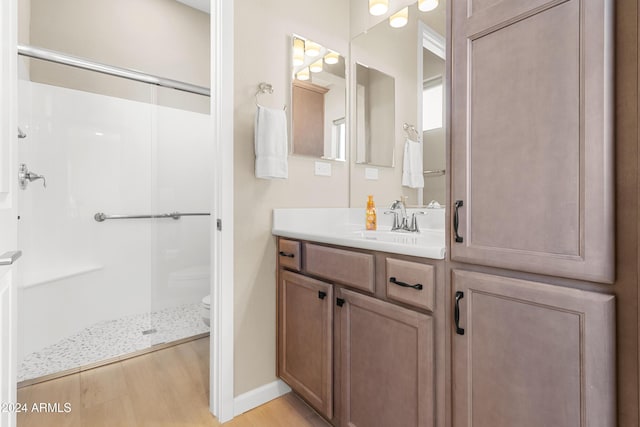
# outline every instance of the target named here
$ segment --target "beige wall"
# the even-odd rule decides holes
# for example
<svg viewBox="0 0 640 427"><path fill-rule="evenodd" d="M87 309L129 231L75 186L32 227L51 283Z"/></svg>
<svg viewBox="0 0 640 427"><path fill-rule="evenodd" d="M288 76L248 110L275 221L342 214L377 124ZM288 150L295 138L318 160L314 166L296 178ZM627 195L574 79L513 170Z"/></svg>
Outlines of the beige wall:
<svg viewBox="0 0 640 427"><path fill-rule="evenodd" d="M268 180L256 179L254 173L254 142L255 92L260 81L273 84L273 95L263 95L259 101L266 106L281 107L290 101L290 34L295 33L334 48L340 52L348 52L349 28L349 3L343 0L325 0L321 2L310 0L235 0L235 100L234 171L235 269L235 396L275 380L276 334L275 239L271 234L272 209L277 208L300 207L348 207L348 162L332 162L333 177L314 177L314 158L289 156L289 178L285 180Z"/></svg>
<svg viewBox="0 0 640 427"><path fill-rule="evenodd" d="M209 15L172 0L20 0L20 42L34 46L50 49L115 66L132 69L159 76L206 87L210 87L210 32ZM168 89L164 89L145 84L41 61L30 60L31 80L91 92L205 112L209 110L209 98ZM30 28L23 28L29 23Z"/></svg>

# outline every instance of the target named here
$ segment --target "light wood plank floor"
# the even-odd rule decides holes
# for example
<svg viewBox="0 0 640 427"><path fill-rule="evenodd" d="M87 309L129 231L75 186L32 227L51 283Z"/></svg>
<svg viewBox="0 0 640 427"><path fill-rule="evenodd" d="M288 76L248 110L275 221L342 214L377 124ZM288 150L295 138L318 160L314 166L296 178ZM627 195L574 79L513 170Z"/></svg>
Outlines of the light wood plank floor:
<svg viewBox="0 0 640 427"><path fill-rule="evenodd" d="M214 427L222 425L208 412L209 366L209 338L202 338L134 358L60 378L18 389L18 401L31 408L34 403L59 403L62 410L67 402L71 404L71 411L67 413L28 412L18 414L18 427L128 427L165 426ZM235 418L224 427L296 427L317 426L327 427L331 426L295 395L288 394Z"/></svg>

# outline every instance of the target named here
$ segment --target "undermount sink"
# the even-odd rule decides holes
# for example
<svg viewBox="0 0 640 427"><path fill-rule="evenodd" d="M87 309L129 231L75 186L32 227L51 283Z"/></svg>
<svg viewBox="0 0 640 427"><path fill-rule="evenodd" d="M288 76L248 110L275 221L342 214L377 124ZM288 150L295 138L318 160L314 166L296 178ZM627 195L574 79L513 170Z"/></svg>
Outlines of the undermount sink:
<svg viewBox="0 0 640 427"><path fill-rule="evenodd" d="M358 230L351 233L354 238L359 238L369 240L376 240L386 242L403 244L435 246L444 245L444 232L441 231L427 230L419 232L395 231L387 230Z"/></svg>

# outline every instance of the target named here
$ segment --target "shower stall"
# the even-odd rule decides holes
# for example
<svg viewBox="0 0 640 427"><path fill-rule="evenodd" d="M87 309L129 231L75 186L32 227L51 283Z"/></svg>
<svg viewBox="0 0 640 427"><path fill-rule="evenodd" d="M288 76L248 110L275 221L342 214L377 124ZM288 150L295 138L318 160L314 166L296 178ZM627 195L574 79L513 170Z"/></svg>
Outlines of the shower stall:
<svg viewBox="0 0 640 427"><path fill-rule="evenodd" d="M24 254L18 273L19 294L18 381L24 384L96 366L176 342L206 335L210 329L203 316L203 300L210 292L210 218L213 187L213 141L207 89L59 53L24 46L19 48L19 159L24 183L18 197L18 240Z"/></svg>

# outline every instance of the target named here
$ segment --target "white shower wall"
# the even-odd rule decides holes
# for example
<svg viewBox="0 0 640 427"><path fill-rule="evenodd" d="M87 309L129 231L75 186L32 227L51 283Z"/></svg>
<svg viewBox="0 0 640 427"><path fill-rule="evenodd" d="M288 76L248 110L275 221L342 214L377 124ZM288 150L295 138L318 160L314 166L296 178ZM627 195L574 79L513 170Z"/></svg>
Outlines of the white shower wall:
<svg viewBox="0 0 640 427"><path fill-rule="evenodd" d="M31 82L22 80L19 87L20 125L28 137L19 141L19 158L32 171L47 177L47 189L37 180L19 195L19 241L24 253L19 272L20 357L43 348L98 322L199 301L209 292L209 244L210 216L169 219L108 220L101 223L94 221L94 213L119 214L149 214L174 212L211 212L213 143L210 116L202 114ZM150 87L150 100L154 97L154 88Z"/></svg>

